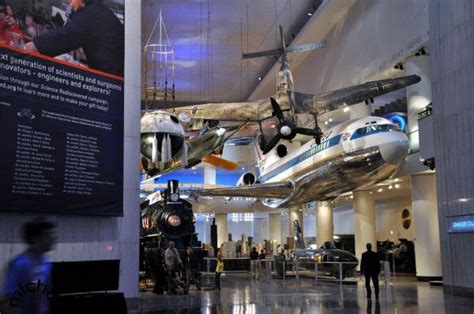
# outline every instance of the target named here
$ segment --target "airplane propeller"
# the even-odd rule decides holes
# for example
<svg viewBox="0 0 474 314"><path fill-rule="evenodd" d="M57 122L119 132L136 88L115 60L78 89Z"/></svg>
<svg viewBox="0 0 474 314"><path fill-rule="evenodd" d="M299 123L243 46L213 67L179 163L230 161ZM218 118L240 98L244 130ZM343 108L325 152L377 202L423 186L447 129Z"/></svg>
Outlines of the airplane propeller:
<svg viewBox="0 0 474 314"><path fill-rule="evenodd" d="M318 127L314 129L297 127L296 123L294 121L292 116L288 119L284 117L283 113L279 104L274 98L270 98L273 111L279 122L277 127L278 131L274 136L268 143L263 139L261 144L265 144L263 150L263 154L267 153L274 148L277 143L282 139L291 140L298 134L313 136L315 139L317 144L320 145L322 132Z"/></svg>

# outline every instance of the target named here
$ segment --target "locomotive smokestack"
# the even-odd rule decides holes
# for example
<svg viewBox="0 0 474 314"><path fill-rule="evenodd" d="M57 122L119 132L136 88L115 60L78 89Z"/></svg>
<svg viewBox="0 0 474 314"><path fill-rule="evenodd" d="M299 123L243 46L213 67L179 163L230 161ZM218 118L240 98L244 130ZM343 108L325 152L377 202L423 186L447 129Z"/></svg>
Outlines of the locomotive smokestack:
<svg viewBox="0 0 474 314"><path fill-rule="evenodd" d="M179 195L179 185L178 180L168 180L167 188L168 196L169 196L175 193Z"/></svg>

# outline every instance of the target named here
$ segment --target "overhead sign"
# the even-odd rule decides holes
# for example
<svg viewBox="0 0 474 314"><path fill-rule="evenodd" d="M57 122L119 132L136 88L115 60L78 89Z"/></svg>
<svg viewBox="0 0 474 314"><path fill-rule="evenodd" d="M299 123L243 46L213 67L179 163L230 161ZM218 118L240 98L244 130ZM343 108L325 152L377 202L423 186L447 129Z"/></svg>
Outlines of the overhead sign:
<svg viewBox="0 0 474 314"><path fill-rule="evenodd" d="M0 23L7 18L9 27L0 30L0 133L2 137L2 161L0 165L0 211L19 212L50 212L66 214L101 215L123 215L123 129L124 111L123 52L117 51L116 66L110 67L114 55L100 63L95 49L101 46L100 37L95 38L95 46L88 46L87 42L80 41L82 49L77 50L77 44L66 40L77 40L78 34L66 36L65 41L53 41L68 32L72 23L76 32L90 25L81 24L91 12L108 17L100 20L108 30L109 34L118 33L117 38L123 41L123 25L110 8L92 1L75 10L66 24L60 23L50 28L37 25L33 28L29 27L36 11L50 12L53 4L62 5L62 0L39 3L42 8L33 9L23 1L13 1L14 10L28 12L25 16L26 25L10 26L22 18L12 19L0 11ZM44 21L45 13L38 23L55 23L59 16L51 17L51 21ZM123 50L123 43L107 43L103 45L111 45ZM56 59L56 51L70 49ZM39 53L28 50L34 42ZM114 10L123 10L123 5L115 4ZM95 35L99 36L101 30L97 29Z"/></svg>
<svg viewBox="0 0 474 314"><path fill-rule="evenodd" d="M474 215L465 215L463 216L449 217L449 222L448 233L457 233L474 232Z"/></svg>

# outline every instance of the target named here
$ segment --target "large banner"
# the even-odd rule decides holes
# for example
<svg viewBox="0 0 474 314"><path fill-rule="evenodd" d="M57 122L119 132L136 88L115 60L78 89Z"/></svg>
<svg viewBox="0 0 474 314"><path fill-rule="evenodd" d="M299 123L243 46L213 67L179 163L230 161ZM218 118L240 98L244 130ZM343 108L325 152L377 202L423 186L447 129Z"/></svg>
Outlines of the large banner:
<svg viewBox="0 0 474 314"><path fill-rule="evenodd" d="M0 175L0 210L20 213L27 212L48 212L68 214L101 215L123 215L123 146L124 90L123 77L124 51L123 1L72 0L67 7L62 0L24 0L10 1L7 6L0 1L0 116L1 152Z"/></svg>

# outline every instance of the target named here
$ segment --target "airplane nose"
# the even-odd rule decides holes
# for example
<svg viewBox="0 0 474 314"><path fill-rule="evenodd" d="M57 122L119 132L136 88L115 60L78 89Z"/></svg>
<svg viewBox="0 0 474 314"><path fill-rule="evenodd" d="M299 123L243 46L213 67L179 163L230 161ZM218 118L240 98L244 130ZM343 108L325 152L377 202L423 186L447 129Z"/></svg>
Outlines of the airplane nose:
<svg viewBox="0 0 474 314"><path fill-rule="evenodd" d="M400 164L407 155L408 154L409 144L408 139L405 134L401 134L400 138L398 140L387 143L381 144L379 147L380 152L384 161L389 164L396 165Z"/></svg>

